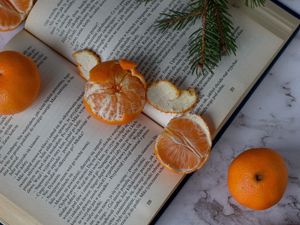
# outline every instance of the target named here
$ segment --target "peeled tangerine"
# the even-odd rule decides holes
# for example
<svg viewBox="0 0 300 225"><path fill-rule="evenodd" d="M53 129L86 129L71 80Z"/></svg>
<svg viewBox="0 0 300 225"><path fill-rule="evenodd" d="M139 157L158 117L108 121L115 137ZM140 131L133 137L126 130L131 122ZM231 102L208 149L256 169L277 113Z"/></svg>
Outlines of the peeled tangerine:
<svg viewBox="0 0 300 225"><path fill-rule="evenodd" d="M142 111L144 107L146 99L146 83L143 77L136 69L137 65L133 62L128 60L116 60L100 63L100 58L93 52L89 50L74 52L73 56L77 64L82 77L87 80L83 102L88 112L97 119L109 124L118 125L127 124L136 118Z"/></svg>
<svg viewBox="0 0 300 225"><path fill-rule="evenodd" d="M164 130L158 137L156 141L155 148L155 154L162 165L168 169L176 173L185 174L191 173L198 169L202 167L207 160L210 154L212 144L210 132L208 127L205 122L200 116L193 114L186 114L181 116L174 118L170 121Z"/></svg>

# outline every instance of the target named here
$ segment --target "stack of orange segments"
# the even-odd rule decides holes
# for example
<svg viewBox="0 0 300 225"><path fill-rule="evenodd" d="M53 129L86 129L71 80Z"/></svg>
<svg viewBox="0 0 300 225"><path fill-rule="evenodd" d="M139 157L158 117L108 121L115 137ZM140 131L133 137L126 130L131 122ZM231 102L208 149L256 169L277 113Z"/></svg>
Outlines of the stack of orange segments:
<svg viewBox="0 0 300 225"><path fill-rule="evenodd" d="M159 135L156 141L155 150L155 154L162 165L168 169L176 173L182 174L186 174L191 173L202 167L207 160L210 154L212 144L210 132L208 127L205 122L200 116L193 114L185 114L171 120L165 128L163 132Z"/></svg>
<svg viewBox="0 0 300 225"><path fill-rule="evenodd" d="M0 0L0 31L7 31L15 29L21 22L25 19L33 5L33 0Z"/></svg>

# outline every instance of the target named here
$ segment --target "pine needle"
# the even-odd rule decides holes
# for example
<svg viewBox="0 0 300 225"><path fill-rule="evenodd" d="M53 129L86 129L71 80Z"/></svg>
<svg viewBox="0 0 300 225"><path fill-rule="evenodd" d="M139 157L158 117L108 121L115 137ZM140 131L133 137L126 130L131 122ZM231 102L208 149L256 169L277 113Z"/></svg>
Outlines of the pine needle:
<svg viewBox="0 0 300 225"><path fill-rule="evenodd" d="M245 0L246 7L247 6L249 6L253 8L256 7L263 6L265 4L265 0Z"/></svg>

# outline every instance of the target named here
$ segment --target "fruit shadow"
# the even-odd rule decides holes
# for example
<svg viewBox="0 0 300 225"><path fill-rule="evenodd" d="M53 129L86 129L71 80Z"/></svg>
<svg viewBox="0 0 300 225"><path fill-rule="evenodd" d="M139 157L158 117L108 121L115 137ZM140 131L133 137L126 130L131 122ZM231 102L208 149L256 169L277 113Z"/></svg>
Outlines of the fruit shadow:
<svg viewBox="0 0 300 225"><path fill-rule="evenodd" d="M212 138L213 140L216 135L216 128L211 117L209 115L205 114L201 115L201 116L206 123L209 129L209 130Z"/></svg>

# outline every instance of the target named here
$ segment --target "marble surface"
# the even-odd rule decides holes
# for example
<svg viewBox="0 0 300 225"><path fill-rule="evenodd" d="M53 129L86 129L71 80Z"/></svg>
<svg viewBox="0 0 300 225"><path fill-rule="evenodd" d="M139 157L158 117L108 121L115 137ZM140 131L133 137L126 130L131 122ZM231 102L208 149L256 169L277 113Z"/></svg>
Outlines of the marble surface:
<svg viewBox="0 0 300 225"><path fill-rule="evenodd" d="M256 225L300 225L300 31L296 37L273 67L265 79L246 104L214 148L210 159L203 169L194 173L158 221L156 225ZM289 172L289 181L287 189L282 199L276 206L264 211L252 211L241 206L229 195L227 187L227 168L234 157L249 147L257 147L260 146L267 146L275 149L283 155L287 163ZM300 0L282 0L281 2L287 5L296 11L300 13Z"/></svg>

